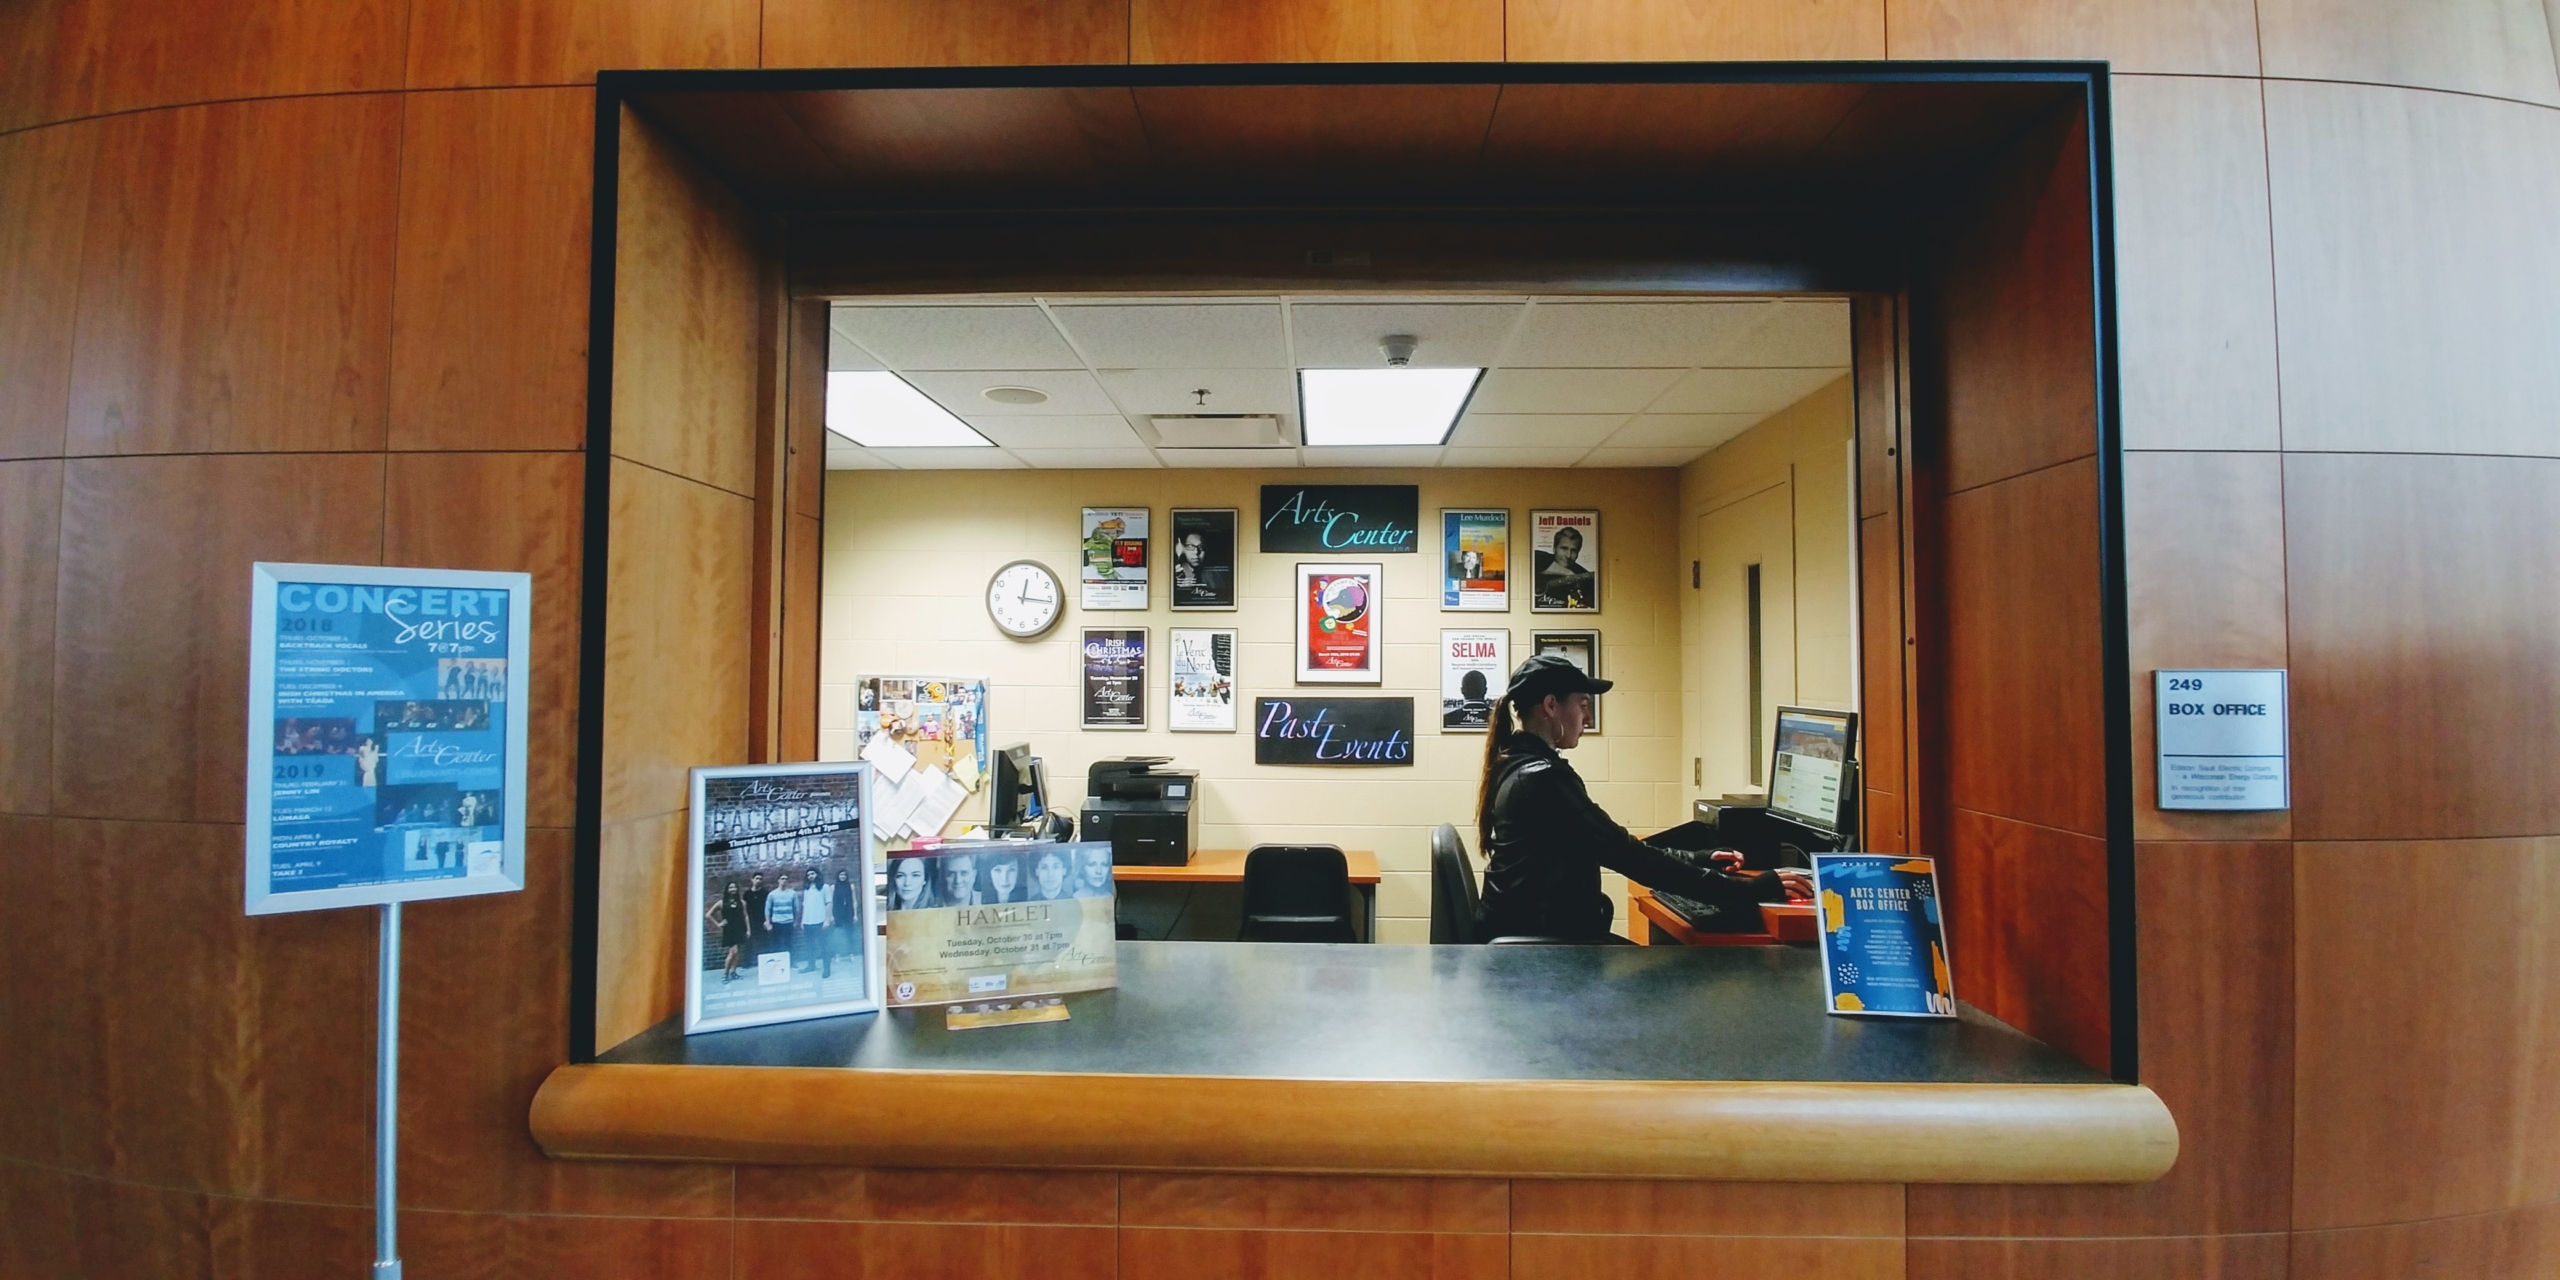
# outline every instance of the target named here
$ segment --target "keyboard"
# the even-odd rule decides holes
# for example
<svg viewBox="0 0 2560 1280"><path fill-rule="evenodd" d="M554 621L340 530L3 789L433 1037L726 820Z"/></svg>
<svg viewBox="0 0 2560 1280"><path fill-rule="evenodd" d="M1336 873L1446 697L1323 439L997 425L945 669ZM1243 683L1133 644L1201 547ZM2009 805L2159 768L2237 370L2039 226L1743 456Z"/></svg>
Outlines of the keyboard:
<svg viewBox="0 0 2560 1280"><path fill-rule="evenodd" d="M1654 891L1654 898L1697 929L1720 932L1761 932L1763 927L1755 906L1747 904L1741 909L1721 909L1711 904L1669 892Z"/></svg>

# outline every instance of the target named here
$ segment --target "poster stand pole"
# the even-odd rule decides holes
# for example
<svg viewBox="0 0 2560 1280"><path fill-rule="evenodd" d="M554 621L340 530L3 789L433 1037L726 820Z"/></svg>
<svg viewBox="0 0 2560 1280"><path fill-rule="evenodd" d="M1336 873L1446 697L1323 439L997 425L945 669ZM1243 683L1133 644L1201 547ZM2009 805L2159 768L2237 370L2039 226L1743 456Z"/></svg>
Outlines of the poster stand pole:
<svg viewBox="0 0 2560 1280"><path fill-rule="evenodd" d="M372 1268L372 1280L402 1280L402 1262L398 1259L396 1221L396 1168L398 1113L398 1038L401 940L401 904L397 901L382 905L378 970L377 1094L376 1107L376 1259Z"/></svg>

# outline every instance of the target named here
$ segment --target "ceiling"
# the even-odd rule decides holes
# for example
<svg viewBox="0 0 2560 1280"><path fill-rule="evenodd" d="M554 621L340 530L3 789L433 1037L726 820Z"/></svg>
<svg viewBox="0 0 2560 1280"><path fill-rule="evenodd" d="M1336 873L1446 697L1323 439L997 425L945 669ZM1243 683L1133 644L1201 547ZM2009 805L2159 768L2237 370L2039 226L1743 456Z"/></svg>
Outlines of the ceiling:
<svg viewBox="0 0 2560 1280"><path fill-rule="evenodd" d="M1319 296L841 300L831 307L830 370L893 370L995 443L995 448L868 449L830 433L829 469L1256 467L1666 467L1687 463L1849 371L1849 305L1841 299L1401 296ZM1444 447L1182 449L1162 442L1152 415L1273 414L1287 442L1299 440L1294 369L1385 367L1379 341L1392 333L1415 335L1414 366L1479 366L1488 370ZM984 394L994 387L1032 388L1048 397L1040 404L1000 403Z"/></svg>

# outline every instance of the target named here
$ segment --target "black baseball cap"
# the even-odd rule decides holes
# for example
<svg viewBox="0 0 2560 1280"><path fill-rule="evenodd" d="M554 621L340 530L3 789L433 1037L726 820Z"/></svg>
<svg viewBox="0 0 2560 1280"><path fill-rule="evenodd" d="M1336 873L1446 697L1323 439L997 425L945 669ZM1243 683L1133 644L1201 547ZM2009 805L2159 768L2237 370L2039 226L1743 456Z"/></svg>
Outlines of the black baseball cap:
<svg viewBox="0 0 2560 1280"><path fill-rule="evenodd" d="M1612 681L1590 677L1563 655L1550 653L1532 656L1516 667L1505 694L1516 704L1537 702L1550 695L1563 696L1575 693L1603 694L1613 686Z"/></svg>

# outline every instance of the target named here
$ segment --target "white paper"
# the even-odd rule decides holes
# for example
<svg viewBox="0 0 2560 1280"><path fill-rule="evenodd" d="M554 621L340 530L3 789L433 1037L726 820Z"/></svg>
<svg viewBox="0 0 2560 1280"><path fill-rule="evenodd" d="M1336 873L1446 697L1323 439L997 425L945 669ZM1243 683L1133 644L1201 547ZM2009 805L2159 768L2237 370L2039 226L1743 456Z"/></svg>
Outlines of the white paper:
<svg viewBox="0 0 2560 1280"><path fill-rule="evenodd" d="M910 771L905 779L894 783L875 778L873 790L874 820L884 839L896 837L924 794L921 771Z"/></svg>
<svg viewBox="0 0 2560 1280"><path fill-rule="evenodd" d="M950 820L967 797L968 791L938 767L919 770L913 782L924 789L916 807L907 820L918 834L937 834Z"/></svg>
<svg viewBox="0 0 2560 1280"><path fill-rule="evenodd" d="M878 775L892 783L902 783L915 765L916 757L911 751L897 743L888 732L882 731L874 734L861 754L861 758L877 767Z"/></svg>

